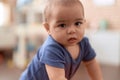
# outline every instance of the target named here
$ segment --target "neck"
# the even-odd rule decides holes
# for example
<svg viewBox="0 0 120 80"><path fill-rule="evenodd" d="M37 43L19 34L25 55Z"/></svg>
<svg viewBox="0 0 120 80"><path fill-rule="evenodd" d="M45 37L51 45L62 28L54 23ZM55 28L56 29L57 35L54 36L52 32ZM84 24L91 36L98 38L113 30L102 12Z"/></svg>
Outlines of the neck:
<svg viewBox="0 0 120 80"><path fill-rule="evenodd" d="M79 45L73 45L75 46L70 46L66 47L66 48L70 54L73 59L77 59L78 55L79 55L80 49Z"/></svg>

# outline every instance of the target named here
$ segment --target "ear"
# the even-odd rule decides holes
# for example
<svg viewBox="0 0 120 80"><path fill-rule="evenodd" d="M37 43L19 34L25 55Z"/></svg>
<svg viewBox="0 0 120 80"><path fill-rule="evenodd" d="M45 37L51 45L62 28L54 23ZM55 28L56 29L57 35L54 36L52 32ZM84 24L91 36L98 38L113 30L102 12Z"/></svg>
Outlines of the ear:
<svg viewBox="0 0 120 80"><path fill-rule="evenodd" d="M88 26L88 21L87 23L86 19L84 19L84 28L87 28Z"/></svg>
<svg viewBox="0 0 120 80"><path fill-rule="evenodd" d="M46 30L48 33L49 34L50 34L50 30L49 25L47 22L44 22L43 25Z"/></svg>

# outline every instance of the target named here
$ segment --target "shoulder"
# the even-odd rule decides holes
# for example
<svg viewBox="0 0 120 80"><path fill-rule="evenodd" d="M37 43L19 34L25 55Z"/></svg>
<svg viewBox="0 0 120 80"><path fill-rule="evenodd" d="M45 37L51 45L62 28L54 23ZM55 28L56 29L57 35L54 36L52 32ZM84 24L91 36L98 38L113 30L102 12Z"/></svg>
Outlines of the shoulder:
<svg viewBox="0 0 120 80"><path fill-rule="evenodd" d="M80 45L81 43L81 48L84 54L83 55L83 61L87 61L93 59L96 55L96 54L90 43L88 38L86 37L84 37L81 42Z"/></svg>
<svg viewBox="0 0 120 80"><path fill-rule="evenodd" d="M50 57L54 57L52 56L56 57L59 56L63 57L64 56L63 49L64 51L64 47L57 42L50 36L49 36L41 48L39 53L43 56L47 58Z"/></svg>
<svg viewBox="0 0 120 80"><path fill-rule="evenodd" d="M61 45L50 36L48 36L48 37L44 43L42 47L42 48L46 50L49 49L53 50L56 49L60 49L60 50L64 47Z"/></svg>
<svg viewBox="0 0 120 80"><path fill-rule="evenodd" d="M89 41L88 37L82 37L84 38L80 41L83 42L88 42Z"/></svg>
<svg viewBox="0 0 120 80"><path fill-rule="evenodd" d="M90 44L89 41L90 40L86 37L83 37L83 38L80 43L82 45L86 46Z"/></svg>
<svg viewBox="0 0 120 80"><path fill-rule="evenodd" d="M94 50L93 49L90 43L88 38L86 37L84 37L80 43L81 48L84 52L85 54L90 52Z"/></svg>
<svg viewBox="0 0 120 80"><path fill-rule="evenodd" d="M63 68L64 67L65 59L65 55L64 57L65 53L63 52L64 48L65 47L61 47L63 46L58 43L53 39L51 38L53 37L48 37L48 38L43 45L40 50L39 54L41 55L40 60L42 63L50 65L56 67Z"/></svg>

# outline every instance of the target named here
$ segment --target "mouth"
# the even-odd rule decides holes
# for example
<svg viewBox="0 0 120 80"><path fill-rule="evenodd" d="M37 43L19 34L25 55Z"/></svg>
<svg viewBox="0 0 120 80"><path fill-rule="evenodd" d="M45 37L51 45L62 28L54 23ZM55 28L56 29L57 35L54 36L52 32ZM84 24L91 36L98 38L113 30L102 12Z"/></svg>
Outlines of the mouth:
<svg viewBox="0 0 120 80"><path fill-rule="evenodd" d="M68 42L73 43L77 41L77 39L75 38L70 38L69 37Z"/></svg>

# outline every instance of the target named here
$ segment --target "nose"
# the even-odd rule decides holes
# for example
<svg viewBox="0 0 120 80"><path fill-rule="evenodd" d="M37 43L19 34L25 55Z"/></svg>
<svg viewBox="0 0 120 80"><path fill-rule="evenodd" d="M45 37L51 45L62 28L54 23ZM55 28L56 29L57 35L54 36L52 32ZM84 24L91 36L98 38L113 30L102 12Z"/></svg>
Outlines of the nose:
<svg viewBox="0 0 120 80"><path fill-rule="evenodd" d="M71 25L73 26L69 26L67 30L67 33L69 34L73 34L77 31L76 30L75 26Z"/></svg>

